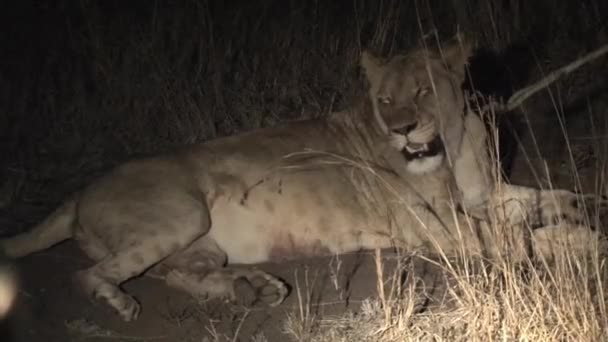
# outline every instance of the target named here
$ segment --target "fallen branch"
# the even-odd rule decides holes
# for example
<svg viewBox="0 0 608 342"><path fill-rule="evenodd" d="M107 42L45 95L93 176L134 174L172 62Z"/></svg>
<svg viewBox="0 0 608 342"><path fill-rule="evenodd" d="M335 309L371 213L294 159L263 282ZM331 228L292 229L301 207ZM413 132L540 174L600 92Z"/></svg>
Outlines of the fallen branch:
<svg viewBox="0 0 608 342"><path fill-rule="evenodd" d="M593 60L607 53L608 53L608 43L600 48L576 60L565 66L550 73L545 77L536 83L522 89L521 89L511 96L506 103L491 103L491 105L496 112L505 112L510 111L521 105L526 100L533 95L553 83L561 77L570 73Z"/></svg>

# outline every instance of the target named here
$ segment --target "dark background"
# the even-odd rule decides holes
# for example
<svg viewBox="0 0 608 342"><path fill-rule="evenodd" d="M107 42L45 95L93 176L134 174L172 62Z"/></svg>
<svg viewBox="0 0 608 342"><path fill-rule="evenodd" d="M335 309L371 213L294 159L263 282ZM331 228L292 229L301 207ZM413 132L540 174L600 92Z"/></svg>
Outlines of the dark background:
<svg viewBox="0 0 608 342"><path fill-rule="evenodd" d="M422 36L437 34L440 40L449 40L458 29L479 42L479 52L472 61L473 81L483 92L507 97L514 90L608 42L608 2L603 0L562 1L538 0L407 1L403 0L297 1L293 0L259 1L71 1L7 1L0 4L0 235L12 233L34 224L68 195L108 168L132 156L155 153L191 143L293 119L313 117L343 108L365 89L357 67L360 50L366 47L386 57L417 45ZM607 65L605 57L554 84L562 117L573 116L606 96ZM530 116L556 121L553 103L533 98ZM545 132L560 130L553 126Z"/></svg>

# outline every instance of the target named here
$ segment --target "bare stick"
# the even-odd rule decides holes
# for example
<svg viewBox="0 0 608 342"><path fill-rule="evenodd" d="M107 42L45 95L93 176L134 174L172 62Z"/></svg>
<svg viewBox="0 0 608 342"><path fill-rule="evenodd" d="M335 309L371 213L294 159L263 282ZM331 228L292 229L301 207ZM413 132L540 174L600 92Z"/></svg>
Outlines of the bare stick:
<svg viewBox="0 0 608 342"><path fill-rule="evenodd" d="M600 48L576 60L565 66L550 73L545 77L536 83L522 89L518 91L510 97L506 104L498 104L495 109L495 110L503 112L510 111L519 106L528 98L557 80L564 75L571 73L585 64L607 53L608 53L608 43Z"/></svg>

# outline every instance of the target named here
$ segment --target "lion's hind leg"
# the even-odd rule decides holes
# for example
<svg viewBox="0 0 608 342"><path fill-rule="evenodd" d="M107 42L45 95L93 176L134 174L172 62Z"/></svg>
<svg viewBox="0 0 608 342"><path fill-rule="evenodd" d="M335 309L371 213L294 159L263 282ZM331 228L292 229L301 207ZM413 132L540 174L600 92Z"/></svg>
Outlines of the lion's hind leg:
<svg viewBox="0 0 608 342"><path fill-rule="evenodd" d="M138 317L140 310L140 306L134 298L121 290L118 285L125 280L139 273L137 268L127 267L124 263L125 255L112 255L109 259L103 261L88 269L77 272L76 276L76 280L86 294L96 299L102 299L110 306L116 310L123 320L128 321L132 321Z"/></svg>
<svg viewBox="0 0 608 342"><path fill-rule="evenodd" d="M94 266L76 273L76 280L88 296L103 300L111 307L126 321L136 320L140 311L140 305L134 298L120 289L120 284L145 272L157 264L186 249L194 242L209 231L210 223L209 212L205 203L180 190L172 193L163 189L149 188L141 189L129 190L134 193L140 192L151 198L157 191L161 194L148 201L141 199L143 195L132 197L110 196L111 201L102 196L103 201L99 201L95 192L91 192L81 205L79 220L80 225L75 237L84 251L98 262ZM107 213L101 216L100 212Z"/></svg>
<svg viewBox="0 0 608 342"><path fill-rule="evenodd" d="M260 304L275 306L281 304L288 294L289 291L287 285L279 279L261 270L253 269L218 268L199 273L185 272L181 270L175 269L169 272L166 277L166 281L169 286L183 291L195 297L203 299L222 298L238 304L250 307Z"/></svg>
<svg viewBox="0 0 608 342"><path fill-rule="evenodd" d="M93 266L77 273L76 279L86 294L94 298L103 300L118 312L122 319L126 321L132 321L138 317L140 310L140 306L134 298L120 289L119 285L125 281L141 274L150 267L174 253L186 247L196 236L164 234L155 238L146 238L118 252L110 253L102 260Z"/></svg>

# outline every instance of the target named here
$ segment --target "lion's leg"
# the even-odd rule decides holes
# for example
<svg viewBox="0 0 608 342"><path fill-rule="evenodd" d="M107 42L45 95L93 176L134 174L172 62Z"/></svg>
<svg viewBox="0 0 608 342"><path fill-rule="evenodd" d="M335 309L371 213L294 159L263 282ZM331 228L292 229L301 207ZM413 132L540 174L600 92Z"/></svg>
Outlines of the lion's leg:
<svg viewBox="0 0 608 342"><path fill-rule="evenodd" d="M496 225L486 222L480 222L480 226L484 234L485 249L491 258L507 258L513 261L520 261L527 260L532 257L549 261L555 261L561 257L578 256L589 256L591 252L605 248L605 242L600 233L582 225L563 223L546 226L532 230L524 224L512 225ZM603 245L598 249L598 242Z"/></svg>
<svg viewBox="0 0 608 342"><path fill-rule="evenodd" d="M507 254L518 257L528 254L541 255L551 259L551 251L554 246L550 238L555 238L562 243L566 237L574 243L574 247L578 249L586 245L582 241L589 241L593 240L586 232L589 228L583 230L578 226L571 226L572 223L579 224L583 222L586 214L584 205L592 207L597 203L599 210L604 210L607 204L605 200L598 200L593 196L582 196L566 190L541 190L528 187L504 184L494 189L491 197L485 204L486 217L482 218L485 222L483 224L490 237L485 240L487 245L494 245L497 252L511 251ZM584 203L585 198L592 199L588 203ZM599 235L594 233L597 240Z"/></svg>
<svg viewBox="0 0 608 342"><path fill-rule="evenodd" d="M110 251L103 243L100 239L93 234L85 234L80 230L76 230L74 236L75 241L77 241L78 245L83 252L91 259L96 261L100 261L104 259L110 255Z"/></svg>
<svg viewBox="0 0 608 342"><path fill-rule="evenodd" d="M167 284L172 287L183 291L195 297L204 299L221 298L226 299L230 301L248 306L252 306L259 303L273 306L280 305L289 293L288 288L284 282L277 278L263 271L254 269L217 268L202 272L197 273L174 269L167 274L166 279Z"/></svg>
<svg viewBox="0 0 608 342"><path fill-rule="evenodd" d="M104 300L119 313L123 320L128 321L135 320L139 316L140 307L135 299L121 290L118 285L127 280L139 275L147 269L172 253L188 245L177 239L171 240L171 236L162 236L162 242L154 240L146 240L126 250L108 255L105 259L92 267L77 273L77 280L87 294L95 298Z"/></svg>
<svg viewBox="0 0 608 342"><path fill-rule="evenodd" d="M555 261L559 260L560 256L567 258L572 255L581 256L587 256L591 253L597 250L602 250L604 246L598 248L598 244L605 244L606 242L597 231L594 231L585 226L562 223L562 224L548 226L533 230L532 240L535 256L541 256L548 261Z"/></svg>
<svg viewBox="0 0 608 342"><path fill-rule="evenodd" d="M569 222L581 222L584 217L584 211L582 199L590 199L595 200L594 204L601 210L605 210L608 205L608 201L590 196L581 196L566 190L541 190L528 187L499 183L493 179L492 174L500 174L497 170L491 169L497 164L492 161L487 150L487 144L488 138L485 126L478 116L469 113L465 120L465 130L459 151L459 156L455 157L453 163L454 176L461 196L460 203L468 213L477 218L488 221L496 220L512 225L525 223L535 226L543 226L553 224L558 219L564 219Z"/></svg>
<svg viewBox="0 0 608 342"><path fill-rule="evenodd" d="M246 269L224 268L228 257L211 238L204 236L197 240L185 250L173 256L163 263L168 270L164 277L168 285L183 291L193 296L203 298L223 298L246 305L252 305L258 303L265 303L272 306L280 304L287 295L288 289L282 281L262 271L253 269Z"/></svg>
<svg viewBox="0 0 608 342"><path fill-rule="evenodd" d="M487 133L485 125L478 116L471 113L466 116L464 126L464 132L460 146L458 156L451 156L452 160L452 169L454 173L454 178L458 188L460 197L459 202L467 211L470 214L480 219L484 220L488 219L486 208L487 203L491 196L493 190L491 162L487 148Z"/></svg>
<svg viewBox="0 0 608 342"><path fill-rule="evenodd" d="M402 218L399 222L411 222L406 228L398 230L396 235L397 241L401 240L406 249L422 246L442 255L481 255L485 253L487 248L487 231L481 228L478 221L460 213L448 203L438 204L433 207L426 205L411 206L407 209L403 210L402 215L407 215L407 218Z"/></svg>
<svg viewBox="0 0 608 342"><path fill-rule="evenodd" d="M572 223L580 223L585 220L585 204L588 209L604 211L608 206L608 201L592 195L579 195L567 190L542 190L521 186L504 184L494 190L491 208L499 221L514 224L526 223L532 226L546 226L554 224L560 220Z"/></svg>
<svg viewBox="0 0 608 342"><path fill-rule="evenodd" d="M87 269L77 272L76 279L87 294L98 299L102 299L119 313L123 320L130 321L138 317L140 310L140 306L134 298L121 290L119 286L122 282L139 275L155 264L190 245L197 238L207 232L210 225L208 213L201 203L192 201L188 206L186 202L181 207L167 208L162 214L177 219L168 221L164 220L163 224L154 224L150 221L144 228L139 221L133 223L139 230L120 236L120 243L112 248L111 252L95 265ZM98 249L84 248L88 253L101 251ZM158 218L158 222L163 222L162 218Z"/></svg>

